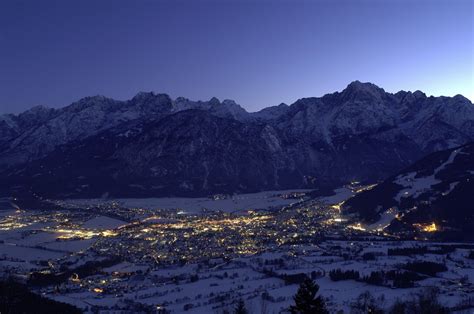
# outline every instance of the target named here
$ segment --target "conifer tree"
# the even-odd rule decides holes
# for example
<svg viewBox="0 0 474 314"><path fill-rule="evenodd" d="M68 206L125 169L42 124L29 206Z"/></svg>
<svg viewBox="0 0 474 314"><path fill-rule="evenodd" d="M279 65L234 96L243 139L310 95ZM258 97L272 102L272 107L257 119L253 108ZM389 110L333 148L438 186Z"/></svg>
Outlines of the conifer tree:
<svg viewBox="0 0 474 314"><path fill-rule="evenodd" d="M292 305L289 310L293 314L325 314L329 313L327 309L324 301L321 296L316 296L316 295L320 287L309 278L306 278L301 284L294 298L295 305Z"/></svg>
<svg viewBox="0 0 474 314"><path fill-rule="evenodd" d="M238 302L234 312L236 314L248 314L248 312L245 306L245 304L243 300L241 298Z"/></svg>

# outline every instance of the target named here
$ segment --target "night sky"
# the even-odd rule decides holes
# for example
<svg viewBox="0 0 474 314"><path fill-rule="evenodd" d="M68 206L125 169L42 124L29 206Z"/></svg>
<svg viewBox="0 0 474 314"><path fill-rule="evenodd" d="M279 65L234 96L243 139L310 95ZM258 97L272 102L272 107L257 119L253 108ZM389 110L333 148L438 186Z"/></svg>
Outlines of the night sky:
<svg viewBox="0 0 474 314"><path fill-rule="evenodd" d="M140 91L166 92L173 97L184 96L188 98L206 100L214 96L233 99L250 111L283 102L291 103L301 97L317 96L343 89L352 80L370 81L391 92L421 89L429 95L463 95L474 101L474 0L338 1L97 1L1 0L0 5L0 113L16 113L38 104L60 107L86 96L99 94L118 99L128 99Z"/></svg>

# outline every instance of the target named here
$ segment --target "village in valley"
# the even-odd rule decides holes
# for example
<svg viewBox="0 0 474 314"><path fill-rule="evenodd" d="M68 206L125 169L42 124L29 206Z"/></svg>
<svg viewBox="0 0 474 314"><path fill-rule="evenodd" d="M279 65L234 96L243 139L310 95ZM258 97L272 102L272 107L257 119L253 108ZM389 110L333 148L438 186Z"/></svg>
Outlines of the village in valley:
<svg viewBox="0 0 474 314"><path fill-rule="evenodd" d="M319 294L325 301L331 313L363 312L368 306L385 310L401 300L408 300L427 291L435 292L437 300L450 310L460 311L474 307L474 244L434 241L431 236L438 229L435 223L419 226L416 236L385 231L386 220L370 226L357 221L356 217L342 214L339 206L349 197L369 188L355 183L336 190L334 195L315 197L309 190L279 191L237 195L216 195L206 198L121 199L43 200L41 207L24 209L13 199L3 200L0 215L0 274L5 279L10 278L28 285L36 293L53 300L73 305L86 312L110 312L128 311L152 313L232 313L238 302L242 302L250 313L286 313L293 302L293 297L304 280L310 277L319 287Z"/></svg>

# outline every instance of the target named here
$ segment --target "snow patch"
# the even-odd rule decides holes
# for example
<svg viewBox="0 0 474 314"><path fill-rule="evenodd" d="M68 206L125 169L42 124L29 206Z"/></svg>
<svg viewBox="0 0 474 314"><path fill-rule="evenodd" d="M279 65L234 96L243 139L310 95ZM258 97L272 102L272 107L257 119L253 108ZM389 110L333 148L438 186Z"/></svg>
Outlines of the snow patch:
<svg viewBox="0 0 474 314"><path fill-rule="evenodd" d="M402 197L410 197L417 198L423 193L431 190L432 186L441 182L441 181L435 178L437 174L441 171L448 165L452 163L459 152L459 150L454 150L450 155L447 160L434 170L434 173L431 175L426 177L416 178L417 172L410 172L410 173L398 176L394 182L404 187L394 198L398 202L400 202Z"/></svg>
<svg viewBox="0 0 474 314"><path fill-rule="evenodd" d="M82 227L90 229L114 229L126 224L128 224L125 222L114 218L103 216L99 216L85 222L82 226Z"/></svg>
<svg viewBox="0 0 474 314"><path fill-rule="evenodd" d="M354 196L354 192L350 189L346 187L336 189L333 191L337 194L330 196L328 196L320 198L321 201L329 205L332 205L337 204L346 200L353 196Z"/></svg>

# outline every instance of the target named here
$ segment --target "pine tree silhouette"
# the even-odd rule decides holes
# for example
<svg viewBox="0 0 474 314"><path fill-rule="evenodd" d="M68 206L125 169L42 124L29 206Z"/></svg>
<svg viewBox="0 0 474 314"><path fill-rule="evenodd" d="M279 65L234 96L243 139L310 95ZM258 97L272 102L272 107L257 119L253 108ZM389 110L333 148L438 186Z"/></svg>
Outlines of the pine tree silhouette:
<svg viewBox="0 0 474 314"><path fill-rule="evenodd" d="M248 314L248 312L245 306L245 304L243 300L241 298L238 302L236 307L234 311L235 314Z"/></svg>
<svg viewBox="0 0 474 314"><path fill-rule="evenodd" d="M329 313L327 309L324 301L321 296L315 297L320 287L309 278L306 278L300 285L299 289L294 297L295 305L289 306L290 313L295 314L325 314Z"/></svg>

